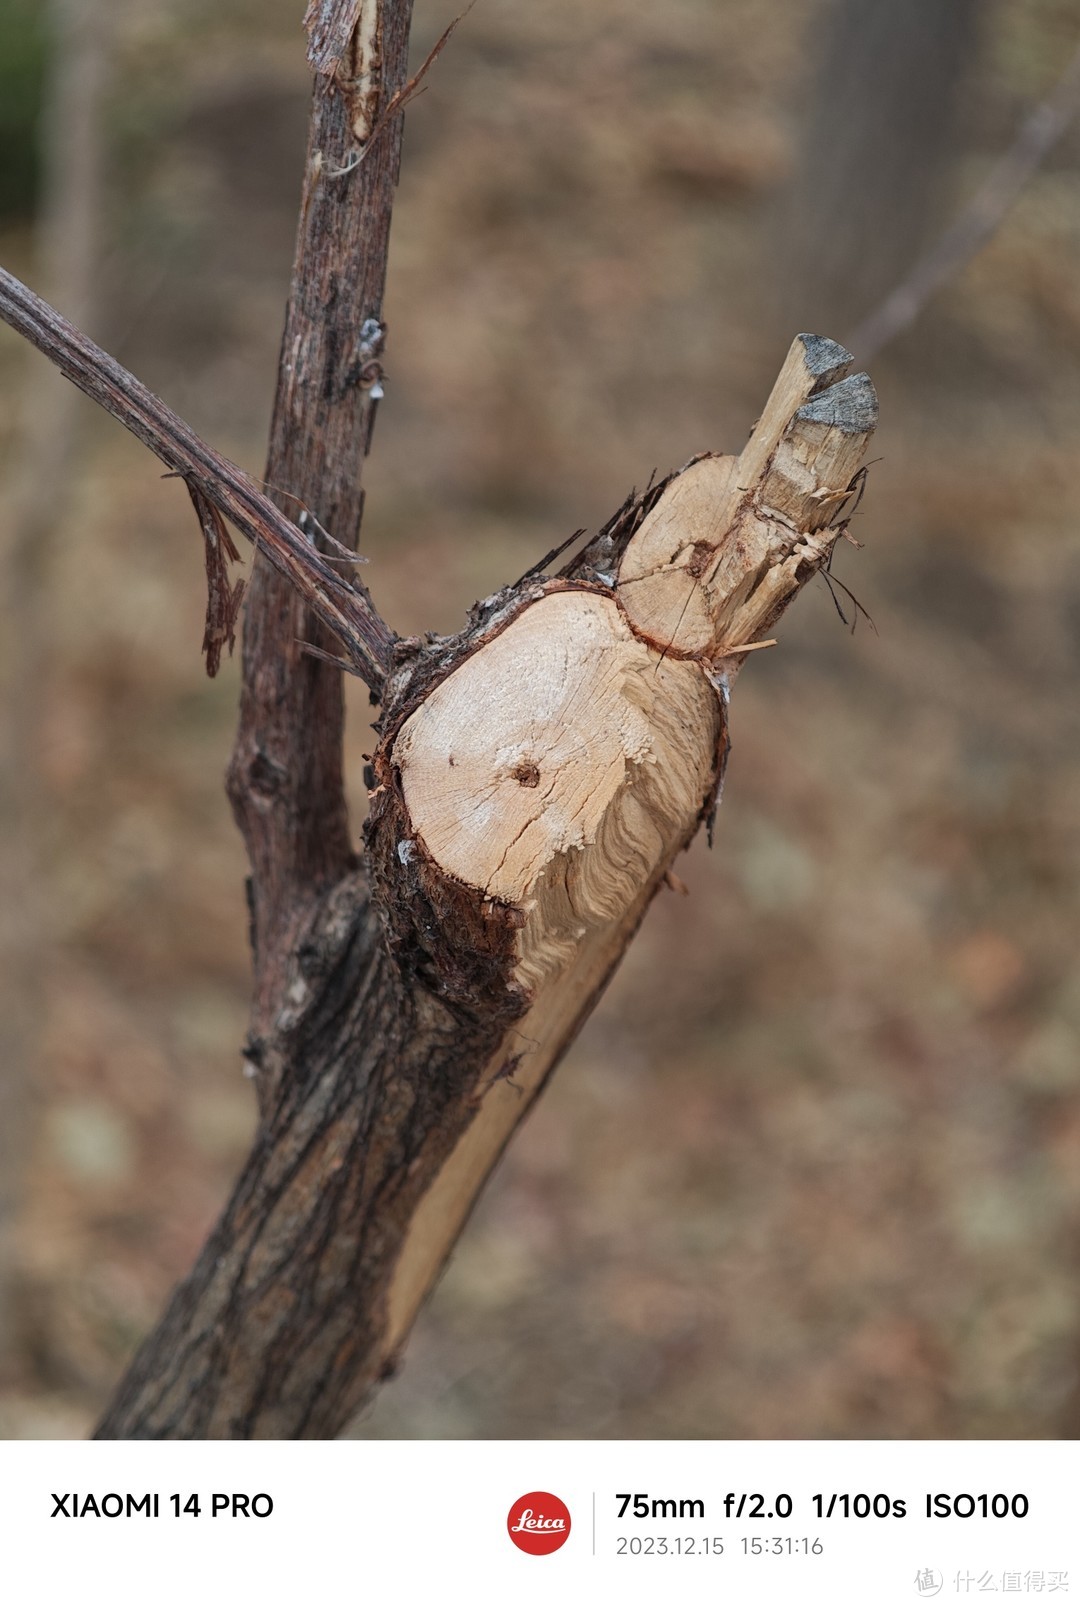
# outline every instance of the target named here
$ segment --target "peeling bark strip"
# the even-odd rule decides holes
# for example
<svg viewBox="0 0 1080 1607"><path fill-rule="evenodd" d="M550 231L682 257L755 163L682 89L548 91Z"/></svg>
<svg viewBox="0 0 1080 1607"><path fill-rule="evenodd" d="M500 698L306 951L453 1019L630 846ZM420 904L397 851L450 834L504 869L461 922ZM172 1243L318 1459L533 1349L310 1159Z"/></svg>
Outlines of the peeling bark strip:
<svg viewBox="0 0 1080 1607"><path fill-rule="evenodd" d="M250 1050L260 1064L291 1065L294 1075L277 1078L256 1147L221 1223L130 1372L98 1434L109 1437L324 1437L334 1435L396 1364L409 1331L496 1160L600 994L673 861L710 810L724 760L728 697L743 656L727 651L768 629L842 535L844 505L876 418L868 379L842 379L849 357L833 343L800 336L741 458L703 457L619 516L559 578L528 578L480 604L459 636L400 643L387 687L367 838L372 900L360 875L345 876L317 908L289 959L271 1032Z"/></svg>

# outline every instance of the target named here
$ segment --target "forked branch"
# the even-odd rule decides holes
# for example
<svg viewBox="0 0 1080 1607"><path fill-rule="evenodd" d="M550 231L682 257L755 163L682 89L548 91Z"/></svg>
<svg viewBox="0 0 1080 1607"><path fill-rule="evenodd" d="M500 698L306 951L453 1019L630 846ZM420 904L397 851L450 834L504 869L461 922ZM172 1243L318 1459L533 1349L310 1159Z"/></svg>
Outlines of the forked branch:
<svg viewBox="0 0 1080 1607"><path fill-rule="evenodd" d="M205 443L182 419L129 372L11 274L0 267L0 317L53 362L69 380L112 415L260 550L340 642L347 657L374 692L380 692L388 666L394 635L367 599L317 553L295 524L285 517L241 469Z"/></svg>

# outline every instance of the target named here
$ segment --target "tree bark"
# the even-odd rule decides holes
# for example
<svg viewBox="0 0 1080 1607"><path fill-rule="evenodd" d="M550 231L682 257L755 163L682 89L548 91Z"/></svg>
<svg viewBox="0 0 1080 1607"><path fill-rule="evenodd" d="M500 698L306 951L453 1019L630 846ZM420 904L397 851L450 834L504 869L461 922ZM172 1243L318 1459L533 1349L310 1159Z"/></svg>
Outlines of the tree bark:
<svg viewBox="0 0 1080 1607"><path fill-rule="evenodd" d="M305 508L314 541L321 527L344 546L355 549L363 510L362 471L381 394L382 304L391 218L400 160L402 119L377 129L379 115L406 84L412 0L314 0L308 9L309 56L316 68L295 258L283 338L266 473L268 492L292 517ZM320 895L354 866L342 777L343 696L341 671L303 650L304 643L333 647L288 579L257 558L245 616L240 724L228 779L229 795L249 853L255 985L249 1052L264 1110L275 1085L293 1069L273 1057L273 1026L289 956Z"/></svg>
<svg viewBox="0 0 1080 1607"><path fill-rule="evenodd" d="M241 728L230 788L252 855L256 990L248 1057L259 1083L261 1122L253 1150L220 1223L131 1367L97 1432L99 1437L325 1437L335 1434L389 1372L491 1169L596 1001L675 858L716 810L726 760L729 698L739 668L843 534L877 408L872 386L835 342L800 335L741 456L704 455L627 504L556 576L544 572L557 553L475 607L455 636L396 640L359 591L247 480L105 355L0 272L0 312L193 485L205 530L209 504L268 555L249 605ZM360 511L357 477L376 398L378 295L396 160L383 112L403 83L407 4L313 2L308 15L319 83L271 454L274 483L304 501L338 541L353 535ZM341 800L339 670L300 657L296 637L313 634L308 608L382 701L363 862L353 858ZM328 186L359 176L362 196L347 228L334 220ZM341 312L352 284L364 286L348 317Z"/></svg>

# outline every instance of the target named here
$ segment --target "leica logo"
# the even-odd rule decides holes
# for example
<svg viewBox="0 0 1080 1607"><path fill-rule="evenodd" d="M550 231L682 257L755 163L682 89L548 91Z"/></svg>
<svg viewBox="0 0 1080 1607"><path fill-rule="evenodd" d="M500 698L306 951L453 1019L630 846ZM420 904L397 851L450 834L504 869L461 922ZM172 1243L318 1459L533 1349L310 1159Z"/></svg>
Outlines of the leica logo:
<svg viewBox="0 0 1080 1607"><path fill-rule="evenodd" d="M534 1555L549 1554L562 1546L568 1537L571 1526L570 1514L565 1504L550 1492L535 1491L519 1498L512 1506L507 1517L507 1529L511 1539L521 1550Z"/></svg>
<svg viewBox="0 0 1080 1607"><path fill-rule="evenodd" d="M541 1515L534 1517L531 1509L526 1508L521 1515L520 1521L512 1526L511 1532L565 1530L567 1525L562 1517L546 1518Z"/></svg>

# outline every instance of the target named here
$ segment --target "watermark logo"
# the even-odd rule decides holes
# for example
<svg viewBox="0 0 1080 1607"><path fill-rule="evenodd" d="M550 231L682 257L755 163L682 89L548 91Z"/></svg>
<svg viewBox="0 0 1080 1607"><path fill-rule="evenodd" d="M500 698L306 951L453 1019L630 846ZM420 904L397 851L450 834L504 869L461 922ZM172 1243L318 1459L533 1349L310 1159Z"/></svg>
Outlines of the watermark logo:
<svg viewBox="0 0 1080 1607"><path fill-rule="evenodd" d="M564 1544L570 1533L571 1520L568 1508L557 1496L545 1491L534 1491L520 1497L511 1507L507 1517L507 1528L510 1538L521 1550L534 1555L545 1555L555 1551Z"/></svg>

